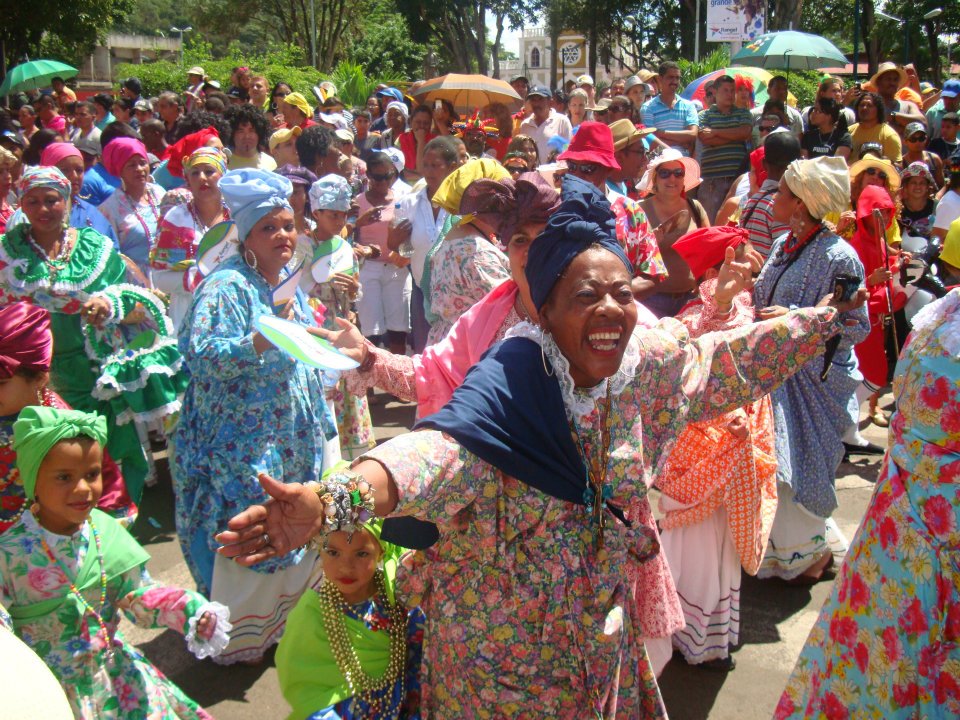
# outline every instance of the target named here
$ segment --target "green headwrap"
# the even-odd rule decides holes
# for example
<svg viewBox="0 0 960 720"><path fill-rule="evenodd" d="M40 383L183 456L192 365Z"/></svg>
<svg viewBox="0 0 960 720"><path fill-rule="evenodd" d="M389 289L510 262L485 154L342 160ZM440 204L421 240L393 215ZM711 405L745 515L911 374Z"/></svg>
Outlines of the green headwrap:
<svg viewBox="0 0 960 720"><path fill-rule="evenodd" d="M103 448L107 440L107 419L93 413L36 406L28 406L21 411L13 426L14 435L13 448L16 453L16 463L24 486L26 498L30 499L34 497L38 470L43 460L54 445L60 441L75 438L82 435L95 439Z"/></svg>

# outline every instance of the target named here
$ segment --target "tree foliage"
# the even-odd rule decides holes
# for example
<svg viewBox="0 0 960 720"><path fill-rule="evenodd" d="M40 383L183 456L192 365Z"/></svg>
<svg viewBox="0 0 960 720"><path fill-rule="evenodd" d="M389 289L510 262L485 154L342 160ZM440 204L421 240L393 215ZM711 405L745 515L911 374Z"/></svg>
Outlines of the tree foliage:
<svg viewBox="0 0 960 720"><path fill-rule="evenodd" d="M12 0L5 3L0 24L0 44L8 66L16 64L27 55L33 60L39 58L46 42L46 47L57 48L59 55L58 59L76 64L91 51L98 39L102 39L112 25L133 10L134 0L73 0L66 2L59 0L33 0L29 2L19 2Z"/></svg>

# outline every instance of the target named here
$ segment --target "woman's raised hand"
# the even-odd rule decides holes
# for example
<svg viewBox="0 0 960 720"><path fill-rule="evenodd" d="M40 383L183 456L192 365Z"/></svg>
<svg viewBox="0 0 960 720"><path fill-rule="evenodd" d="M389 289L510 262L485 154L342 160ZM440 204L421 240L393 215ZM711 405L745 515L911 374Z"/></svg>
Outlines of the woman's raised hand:
<svg viewBox="0 0 960 720"><path fill-rule="evenodd" d="M306 544L321 531L324 519L323 504L317 494L305 485L298 483L284 484L261 472L259 479L260 484L271 497L266 503L249 507L228 521L228 530L220 533L215 538L220 545L217 552L222 556L233 559L240 565L251 566L270 558L280 556Z"/></svg>
<svg viewBox="0 0 960 720"><path fill-rule="evenodd" d="M312 334L326 339L345 355L361 364L367 359L368 350L365 339L356 326L347 320L340 318L336 318L336 322L340 329L331 331L324 328L308 327L307 331Z"/></svg>
<svg viewBox="0 0 960 720"><path fill-rule="evenodd" d="M110 316L112 309L109 301L103 297L95 296L86 301L81 308L81 317L88 323L98 328L102 327L106 319Z"/></svg>
<svg viewBox="0 0 960 720"><path fill-rule="evenodd" d="M736 260L736 250L732 248L726 248L724 260L718 275L714 298L719 305L726 305L732 303L733 299L742 291L751 287L753 278L753 273L761 268L763 263L762 258L757 251L751 248L747 249L740 260Z"/></svg>

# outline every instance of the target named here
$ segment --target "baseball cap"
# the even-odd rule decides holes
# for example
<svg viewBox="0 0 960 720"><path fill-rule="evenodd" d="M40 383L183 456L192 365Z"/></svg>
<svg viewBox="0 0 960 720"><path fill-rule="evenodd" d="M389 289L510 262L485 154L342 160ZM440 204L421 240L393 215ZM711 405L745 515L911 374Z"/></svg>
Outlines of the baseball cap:
<svg viewBox="0 0 960 720"><path fill-rule="evenodd" d="M552 97L552 93L549 89L544 86L540 85L534 85L528 90L527 97L528 98L535 96L543 97L548 99Z"/></svg>
<svg viewBox="0 0 960 720"><path fill-rule="evenodd" d="M275 131L270 137L268 141L269 149L272 151L279 145L300 136L302 132L302 128L299 126L295 126L292 128L286 128Z"/></svg>
<svg viewBox="0 0 960 720"><path fill-rule="evenodd" d="M397 148L393 147L389 147L378 151L389 156L397 172L402 174L405 164L403 153Z"/></svg>
<svg viewBox="0 0 960 720"><path fill-rule="evenodd" d="M334 131L335 137L344 142L353 143L355 139L354 135L349 129L343 128L339 128Z"/></svg>
<svg viewBox="0 0 960 720"><path fill-rule="evenodd" d="M592 86L595 84L593 78L589 74L585 74L578 77L576 81L577 86L588 85Z"/></svg>
<svg viewBox="0 0 960 720"><path fill-rule="evenodd" d="M510 81L511 84L518 81L525 81L529 86L529 80L525 75L519 74L521 75L516 75L511 78Z"/></svg>
<svg viewBox="0 0 960 720"><path fill-rule="evenodd" d="M922 123L918 122L912 122L907 124L905 129L904 136L905 138L909 138L918 132L926 134L927 132L926 127Z"/></svg>
<svg viewBox="0 0 960 720"><path fill-rule="evenodd" d="M376 96L385 96L390 97L399 102L403 102L403 96L402 92L398 89L393 87L387 87L376 92Z"/></svg>
<svg viewBox="0 0 960 720"><path fill-rule="evenodd" d="M0 136L22 147L24 146L24 142L15 132L8 130L4 130Z"/></svg>
<svg viewBox="0 0 960 720"><path fill-rule="evenodd" d="M94 136L91 134L84 138L77 139L74 143L75 147L82 153L95 157L99 157L101 154L101 143L99 137Z"/></svg>
<svg viewBox="0 0 960 720"><path fill-rule="evenodd" d="M151 112L153 109L150 102L144 99L139 99L134 105L134 111Z"/></svg>
<svg viewBox="0 0 960 720"><path fill-rule="evenodd" d="M333 126L335 130L348 129L348 124L342 113L328 113L320 112L318 116L321 121Z"/></svg>
<svg viewBox="0 0 960 720"><path fill-rule="evenodd" d="M941 91L941 97L954 98L960 95L960 80L950 79L945 82Z"/></svg>

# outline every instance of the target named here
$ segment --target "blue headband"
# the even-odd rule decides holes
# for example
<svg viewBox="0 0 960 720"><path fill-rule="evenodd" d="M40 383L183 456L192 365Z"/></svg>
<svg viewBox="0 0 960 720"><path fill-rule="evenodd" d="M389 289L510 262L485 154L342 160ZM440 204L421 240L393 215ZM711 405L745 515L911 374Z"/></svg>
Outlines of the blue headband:
<svg viewBox="0 0 960 720"><path fill-rule="evenodd" d="M256 223L265 215L278 208L284 208L293 212L288 200L293 191L293 185L288 179L275 173L257 169L238 169L226 173L218 183L224 199L230 210L231 218L236 224L241 243Z"/></svg>
<svg viewBox="0 0 960 720"><path fill-rule="evenodd" d="M537 237L530 247L525 272L534 304L538 310L543 307L551 291L569 264L580 254L596 244L616 255L633 277L633 267L616 237L615 216L605 196L592 184L568 174L563 177L560 207L551 215L546 227Z"/></svg>

